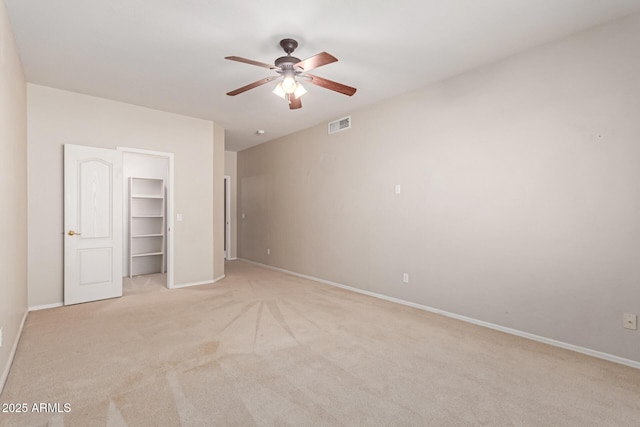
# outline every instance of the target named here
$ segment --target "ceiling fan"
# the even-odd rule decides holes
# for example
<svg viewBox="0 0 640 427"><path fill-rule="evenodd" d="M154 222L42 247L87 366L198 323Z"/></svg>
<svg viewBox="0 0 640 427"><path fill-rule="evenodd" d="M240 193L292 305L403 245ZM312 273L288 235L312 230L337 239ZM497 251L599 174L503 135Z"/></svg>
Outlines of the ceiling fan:
<svg viewBox="0 0 640 427"><path fill-rule="evenodd" d="M287 100L290 109L298 109L302 107L300 97L307 92L300 82L295 79L299 78L315 85L350 96L357 92L355 88L310 74L307 71L338 61L335 57L326 52L322 52L306 59L302 60L291 55L298 46L297 40L287 39L280 40L280 45L287 55L277 58L273 65L236 56L229 56L224 59L255 65L273 70L278 74L262 79L227 93L231 97L278 79L282 79L272 92Z"/></svg>

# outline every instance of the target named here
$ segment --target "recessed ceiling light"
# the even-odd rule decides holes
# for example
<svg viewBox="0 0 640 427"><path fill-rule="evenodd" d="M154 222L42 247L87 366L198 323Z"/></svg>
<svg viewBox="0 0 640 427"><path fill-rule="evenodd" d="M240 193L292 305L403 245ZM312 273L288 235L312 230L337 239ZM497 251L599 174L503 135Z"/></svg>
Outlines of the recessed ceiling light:
<svg viewBox="0 0 640 427"><path fill-rule="evenodd" d="M266 132L264 130L260 129L255 132L258 135L262 135Z"/></svg>

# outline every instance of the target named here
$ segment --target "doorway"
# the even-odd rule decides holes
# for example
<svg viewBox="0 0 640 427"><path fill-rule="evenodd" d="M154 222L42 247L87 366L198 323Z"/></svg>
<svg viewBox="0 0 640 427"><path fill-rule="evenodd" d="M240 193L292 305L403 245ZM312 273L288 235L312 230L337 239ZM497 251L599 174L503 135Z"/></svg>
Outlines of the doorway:
<svg viewBox="0 0 640 427"><path fill-rule="evenodd" d="M224 176L224 225L224 252L226 261L231 259L231 176Z"/></svg>
<svg viewBox="0 0 640 427"><path fill-rule="evenodd" d="M123 280L123 291L125 295L156 290L161 287L173 288L174 284L173 268L174 264L173 214L174 197L173 190L173 153L162 152L122 147L116 148L123 153Z"/></svg>

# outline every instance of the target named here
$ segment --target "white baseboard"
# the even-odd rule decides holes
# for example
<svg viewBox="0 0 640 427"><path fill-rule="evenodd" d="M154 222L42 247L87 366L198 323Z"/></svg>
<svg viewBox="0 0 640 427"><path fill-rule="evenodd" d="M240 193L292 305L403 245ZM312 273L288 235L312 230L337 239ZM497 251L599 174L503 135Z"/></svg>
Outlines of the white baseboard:
<svg viewBox="0 0 640 427"><path fill-rule="evenodd" d="M227 276L223 274L217 278L208 280L201 281L182 284L175 285L171 288L174 289L182 288L209 284L211 284L223 279Z"/></svg>
<svg viewBox="0 0 640 427"><path fill-rule="evenodd" d="M192 282L183 284L178 284L173 286L172 289L184 288L187 287L196 286L213 283L215 281L212 279L208 280L200 281L196 282Z"/></svg>
<svg viewBox="0 0 640 427"><path fill-rule="evenodd" d="M28 309L24 314L17 334L8 358L7 363L3 370L2 375L0 378L0 392L1 394L9 374L10 369L12 365L22 333L29 311Z"/></svg>
<svg viewBox="0 0 640 427"><path fill-rule="evenodd" d="M62 307L64 305L61 301L60 303L55 303L51 304L41 305L30 307L29 306L29 311L35 311L52 308Z"/></svg>
<svg viewBox="0 0 640 427"><path fill-rule="evenodd" d="M510 328L464 316L427 306L363 290L338 283L315 277L264 264L246 259L240 257L240 260L273 270L322 283L380 299L404 305L452 318L466 322L524 338L580 353L634 368L640 369L640 362L591 349L551 339L515 329Z"/></svg>

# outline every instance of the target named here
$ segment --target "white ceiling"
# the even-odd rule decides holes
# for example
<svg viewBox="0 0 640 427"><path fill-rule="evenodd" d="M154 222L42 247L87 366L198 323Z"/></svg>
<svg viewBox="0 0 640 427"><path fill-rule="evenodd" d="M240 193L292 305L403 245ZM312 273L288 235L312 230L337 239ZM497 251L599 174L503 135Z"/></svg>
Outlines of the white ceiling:
<svg viewBox="0 0 640 427"><path fill-rule="evenodd" d="M640 10L640 0L311 0L299 2L276 0L242 0L224 1L202 0L5 0L27 80L34 83L215 121L226 128L227 150L237 151L314 125L341 117L355 109L441 80L535 46ZM303 109L289 110L285 101L271 94L274 82L233 97L226 96L226 92L273 74L272 70L225 60L225 56L234 55L269 63L284 54L279 46L280 39L288 37L298 40L299 46L294 55L302 59L323 51L333 54L340 61L315 70L314 74L359 88L352 98L307 83L308 94L302 98ZM266 131L261 137L255 133L258 128Z"/></svg>

